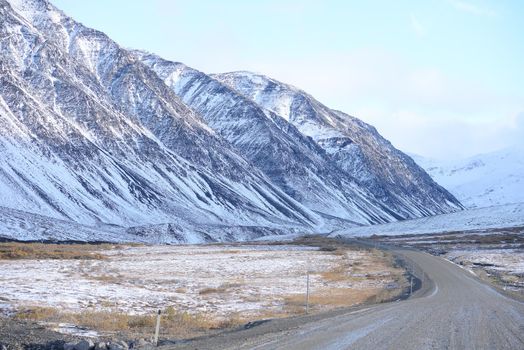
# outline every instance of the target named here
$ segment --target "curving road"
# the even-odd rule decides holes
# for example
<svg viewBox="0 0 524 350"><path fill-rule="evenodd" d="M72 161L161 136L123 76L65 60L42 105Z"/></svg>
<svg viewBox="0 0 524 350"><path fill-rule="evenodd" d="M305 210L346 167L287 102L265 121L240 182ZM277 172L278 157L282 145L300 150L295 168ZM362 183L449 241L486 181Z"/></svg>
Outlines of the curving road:
<svg viewBox="0 0 524 350"><path fill-rule="evenodd" d="M180 346L195 349L297 349L301 350L312 349L508 349L524 349L524 304L504 296L475 278L467 271L441 258L417 251L402 250L396 252L403 255L417 266L415 270L424 271L426 275L423 287L414 297L404 301L376 305L336 316L294 325L290 327L282 325L276 327L266 324L246 330L199 340Z"/></svg>

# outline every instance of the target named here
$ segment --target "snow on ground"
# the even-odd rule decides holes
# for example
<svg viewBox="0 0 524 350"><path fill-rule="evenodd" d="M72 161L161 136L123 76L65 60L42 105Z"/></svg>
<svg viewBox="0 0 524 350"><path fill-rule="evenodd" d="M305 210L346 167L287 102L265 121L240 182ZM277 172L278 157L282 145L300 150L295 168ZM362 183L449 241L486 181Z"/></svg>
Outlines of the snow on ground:
<svg viewBox="0 0 524 350"><path fill-rule="evenodd" d="M35 306L54 307L67 311L95 310L116 311L137 314L149 313L172 306L178 311L186 311L194 313L212 313L219 316L241 311L245 314L253 314L274 309L282 309L284 297L304 294L306 286L306 270L312 270L311 291L313 295L327 288L349 288L360 290L381 288L394 280L367 251L348 251L343 254L321 251L316 248L292 245L200 245L196 246L157 246L121 247L100 253L107 255L107 260L0 260L0 288L2 292L2 303L19 308ZM331 270L339 264L342 259L355 268L347 271L349 278L327 282L318 272ZM378 278L362 278L362 268L372 264L380 271L373 272L373 266L364 272L375 274Z"/></svg>
<svg viewBox="0 0 524 350"><path fill-rule="evenodd" d="M333 237L340 236L358 236L385 235L420 234L447 232L452 231L475 230L492 228L511 227L524 225L524 203L511 204L475 209L471 209L453 213L402 221L379 225L357 227L336 231L329 236Z"/></svg>
<svg viewBox="0 0 524 350"><path fill-rule="evenodd" d="M524 252L520 249L494 249L490 250L455 250L446 254L446 258L453 261L471 264L476 264L482 266L489 266L489 270L496 270L515 275L520 274L524 275Z"/></svg>
<svg viewBox="0 0 524 350"><path fill-rule="evenodd" d="M493 283L503 286L504 290L509 290L517 293L521 296L524 296L524 251L521 249L470 249L459 250L461 249L449 251L444 255L447 259L464 267L480 277L489 280Z"/></svg>
<svg viewBox="0 0 524 350"><path fill-rule="evenodd" d="M170 223L155 225L147 225L128 228L100 223L96 226L89 226L67 221L0 206L0 239L27 241L67 241L128 243L133 242L153 244L194 244L207 242L211 239L218 241L245 241L267 236L271 236L273 240L278 240L278 235L285 234L289 238L298 236L303 231L298 228L280 228L258 226L206 225L189 222L181 218L171 218Z"/></svg>
<svg viewBox="0 0 524 350"><path fill-rule="evenodd" d="M93 227L72 222L30 213L23 211L0 206L0 238L22 240L59 240L98 241L104 241L117 242L139 240L131 235L126 235L124 229L116 226L105 225L104 227Z"/></svg>
<svg viewBox="0 0 524 350"><path fill-rule="evenodd" d="M42 322L40 324L56 332L63 334L69 334L75 336L86 338L95 338L99 337L99 333L95 331L79 327L73 324L60 322L56 323Z"/></svg>

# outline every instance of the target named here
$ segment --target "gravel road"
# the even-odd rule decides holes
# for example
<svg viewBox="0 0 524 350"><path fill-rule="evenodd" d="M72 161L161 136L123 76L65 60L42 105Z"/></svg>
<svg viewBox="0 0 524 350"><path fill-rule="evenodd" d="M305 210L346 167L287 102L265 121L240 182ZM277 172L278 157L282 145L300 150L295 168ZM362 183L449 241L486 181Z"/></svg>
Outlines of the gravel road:
<svg viewBox="0 0 524 350"><path fill-rule="evenodd" d="M406 349L524 349L524 304L502 295L476 278L469 272L441 258L417 251L399 250L395 251L412 261L419 276L425 271L423 287L411 298L403 301L364 307L327 317L317 316L271 321L252 328L195 340L184 344L166 346L166 349L313 349Z"/></svg>

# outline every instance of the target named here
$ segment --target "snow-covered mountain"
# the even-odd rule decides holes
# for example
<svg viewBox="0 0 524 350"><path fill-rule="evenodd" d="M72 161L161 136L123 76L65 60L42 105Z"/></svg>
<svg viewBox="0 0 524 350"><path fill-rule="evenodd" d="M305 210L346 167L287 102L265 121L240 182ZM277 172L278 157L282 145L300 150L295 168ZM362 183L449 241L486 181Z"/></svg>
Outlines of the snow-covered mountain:
<svg viewBox="0 0 524 350"><path fill-rule="evenodd" d="M398 217L402 219L439 214L460 209L462 205L443 188L433 181L410 157L396 149L371 126L354 117L326 107L304 91L262 75L244 71L213 75L215 78L296 127L304 136L309 137L324 149L330 160L374 195L385 206L393 210Z"/></svg>
<svg viewBox="0 0 524 350"><path fill-rule="evenodd" d="M360 186L331 160L324 150L310 138L302 134L291 124L271 111L264 109L227 86L205 74L180 63L170 62L154 55L135 52L137 56L150 66L183 101L202 115L207 124L223 137L289 195L321 215L326 220L341 219L360 224L387 222L398 218L395 210L384 206L364 187Z"/></svg>
<svg viewBox="0 0 524 350"><path fill-rule="evenodd" d="M371 127L356 119L328 109L297 89L298 94L308 98L294 104L293 111L307 111L312 102L318 104L310 120L334 119L330 137L315 137L286 113L272 109L270 103L255 99L231 84L230 75L212 77L179 64L122 48L103 33L87 28L68 17L46 0L0 0L0 201L2 222L13 224L0 226L0 236L13 237L10 227L21 237L66 238L68 225L80 225L77 237L95 237L100 241L107 231L110 240L129 239L145 241L182 242L241 239L270 233L327 231L343 226L371 224L452 211L462 208L454 198L437 185L406 156L396 150ZM48 230L35 230L36 226L54 219L63 220ZM327 126L325 120L316 124L305 123L323 135ZM282 100L274 95L277 106ZM337 127L340 135L331 135Z"/></svg>
<svg viewBox="0 0 524 350"><path fill-rule="evenodd" d="M318 225L316 215L286 195L259 170L234 151L229 144L219 137L160 80L157 75L102 33L87 28L73 21L44 0L19 2L0 0L0 53L0 131L0 203L4 206L85 224L102 222L126 226L169 223L177 221L225 225L295 226L312 227Z"/></svg>
<svg viewBox="0 0 524 350"><path fill-rule="evenodd" d="M483 154L460 160L452 161L441 161L420 156L413 155L414 160L427 171L434 179L457 197L465 206L473 208L524 202L524 146L514 146L499 151Z"/></svg>

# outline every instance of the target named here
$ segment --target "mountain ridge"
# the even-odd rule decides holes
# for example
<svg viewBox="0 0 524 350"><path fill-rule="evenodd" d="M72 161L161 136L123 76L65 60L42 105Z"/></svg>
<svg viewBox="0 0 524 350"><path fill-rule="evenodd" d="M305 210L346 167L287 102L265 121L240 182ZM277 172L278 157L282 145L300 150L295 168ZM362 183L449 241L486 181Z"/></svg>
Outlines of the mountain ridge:
<svg viewBox="0 0 524 350"><path fill-rule="evenodd" d="M393 147L390 142L383 138L374 127L356 118L342 112L330 109L316 100L309 94L298 88L263 75L243 71L217 74L213 76L270 111L280 114L305 135L316 141L332 158L339 166L369 189L389 207L401 207L407 198L412 197L414 208L408 208L403 217L411 219L410 210L423 215L439 214L447 206L457 209L463 208L459 202L444 189L432 180L410 157Z"/></svg>
<svg viewBox="0 0 524 350"><path fill-rule="evenodd" d="M27 24L28 20L12 9L8 2L1 0L2 21L0 31L7 37L0 43L2 55L2 93L4 125L17 125L4 130L1 142L6 150L11 149L11 154L2 158L2 203L9 204L11 198L18 198L17 208L85 223L101 221L127 226L168 222L175 215L211 223L236 225L256 222L262 225L315 227L315 215L286 196L259 171L230 148L228 144L219 138L151 72L111 41L107 43L112 53L122 58L110 62L112 73L105 74L106 85L76 58L64 50L75 50L75 42L68 36L66 45L42 34L38 25L47 33L61 32L61 41L68 32L50 28L61 25L62 17L77 38L83 27L65 17L47 2L37 1L23 6L48 4L51 15L36 15L38 23ZM96 40L109 40L105 35L85 29L97 36ZM32 180L23 176L32 172L42 175ZM157 129L149 129L143 122L148 122ZM125 88L116 89L123 80ZM27 104L19 109L22 98ZM31 141L22 143L21 137ZM130 111L133 105L138 111Z"/></svg>
<svg viewBox="0 0 524 350"><path fill-rule="evenodd" d="M0 146L3 156L0 160L0 206L85 225L117 225L124 229L121 237L157 237L164 242L194 242L198 240L242 239L242 230L250 237L273 231L284 233L299 230L307 232L327 232L341 227L379 223L461 209L454 201L441 201L443 197L438 191L426 195L441 203L425 210L412 204L418 193L389 201L381 199L378 191L368 188L361 178L345 170L329 156L330 148L311 137L280 115L240 94L214 77L177 63L167 63L183 68L193 81L186 85L184 94L172 88L180 81L164 76L136 51L125 50L102 32L88 28L68 17L46 0L0 0L0 52L2 56L0 63Z"/></svg>
<svg viewBox="0 0 524 350"><path fill-rule="evenodd" d="M199 112L210 126L232 144L242 154L262 170L289 195L312 209L325 215L330 213L343 219L358 220L351 212L361 209L355 206L344 211L344 203L350 203L353 197L362 197L362 195L353 189L350 177L343 173L326 159L324 152L315 142L298 132L295 127L276 115L263 110L251 101L240 96L208 75L193 69L184 64L166 61L152 54L139 54L142 60L151 66L159 75L186 103ZM366 211L371 212L375 199L369 194L363 194L371 199ZM372 220L387 220L388 216L381 218L378 212ZM307 188L302 187L303 182L308 184ZM385 208L381 207L380 211L387 212ZM361 199L363 206L366 198Z"/></svg>

